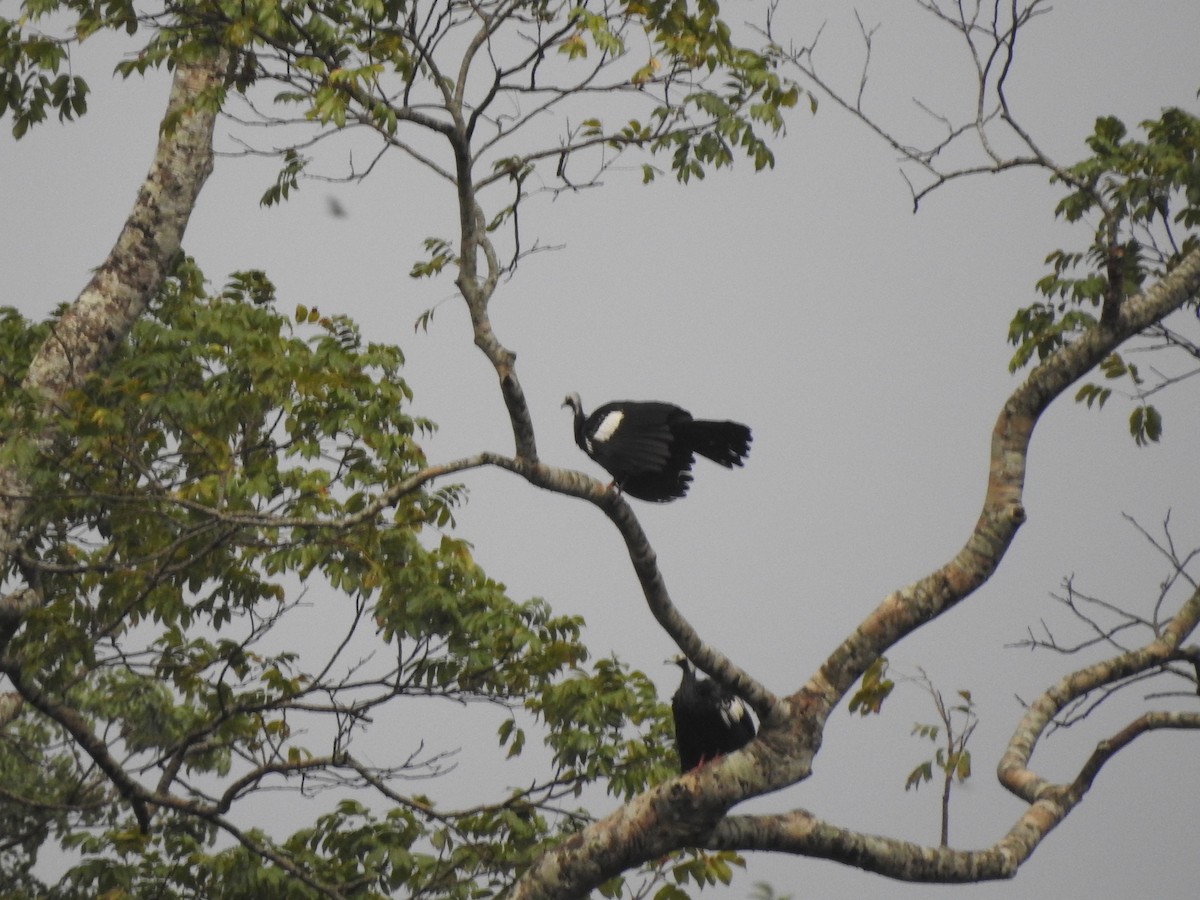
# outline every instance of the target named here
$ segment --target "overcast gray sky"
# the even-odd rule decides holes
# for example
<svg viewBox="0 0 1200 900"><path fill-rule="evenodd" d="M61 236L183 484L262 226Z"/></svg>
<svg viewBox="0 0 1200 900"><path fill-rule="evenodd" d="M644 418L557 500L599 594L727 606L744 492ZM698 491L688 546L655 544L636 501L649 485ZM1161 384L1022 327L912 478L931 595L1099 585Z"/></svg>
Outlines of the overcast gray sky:
<svg viewBox="0 0 1200 900"><path fill-rule="evenodd" d="M604 188L526 208L526 235L564 248L528 259L492 302L498 337L517 353L544 460L604 475L574 447L562 395L577 389L588 409L613 398L674 400L702 417L737 418L755 429L748 467L730 473L700 460L688 499L661 507L635 502L676 602L702 634L776 691L792 691L883 596L944 562L965 541L982 502L990 431L1001 402L1018 382L1008 371L1007 325L1016 307L1032 303L1046 252L1086 241L1051 217L1058 194L1039 172L969 180L938 190L915 216L893 153L830 103L793 116L774 171L754 176L747 165L684 188L665 178L647 189L635 171L608 173ZM1048 597L1063 580L1135 610L1148 611L1166 568L1121 513L1155 531L1168 511L1179 547L1200 545L1200 488L1194 476L1200 424L1186 389L1164 398L1164 443L1138 450L1124 430L1128 407L1115 399L1102 415L1061 400L1044 418L1033 441L1026 499L1029 516L996 577L973 599L894 649L897 667L922 666L943 690L971 689L982 720L972 745L976 777L955 793L950 841L957 847L988 846L1007 830L1022 806L997 786L992 770L1021 711L1018 705L1081 662L1005 648L1043 620L1068 637L1072 625ZM493 372L474 346L450 278L414 283L406 274L425 236L453 234L452 195L396 158L359 187L308 183L284 208L259 209L271 164L234 157L218 161L184 243L215 283L237 268L266 268L286 310L297 302L355 316L372 338L401 343L417 410L442 426L426 449L433 460L512 445ZM730 895L741 896L759 879L799 898L1065 898L1137 896L1192 900L1200 880L1195 813L1200 771L1196 734L1145 736L1107 767L1084 803L1009 884L946 888L901 885L829 862L755 856ZM5 251L3 302L35 317L75 295L110 247L148 165L167 80L110 81L104 38L75 60L92 84L91 112L79 125L40 127L19 143L0 139L0 240ZM1171 104L1197 111L1199 7L1193 0L1143 3L1062 2L1025 32L1010 92L1016 110L1047 152L1066 163L1080 158L1094 117L1114 113L1131 125ZM592 506L538 491L502 472L469 473L470 501L458 521L482 565L516 597L545 596L559 612L584 614L597 656L613 650L673 692L678 673L659 664L673 650L646 610L617 534ZM930 751L908 732L934 713L916 690L898 694L877 719L833 718L812 779L752 809L806 808L841 825L935 844L937 792L904 793L904 775ZM911 98L964 102L972 74L907 3L863 2L856 9L879 28L866 106L896 130L920 136L928 126ZM802 44L825 22L818 60L851 89L859 66L857 26L847 5L808 2L781 25ZM1041 746L1032 766L1050 778L1069 778L1094 745L1126 722L1117 708ZM418 314L443 300L427 334L412 331ZM473 787L466 764L455 777L465 797ZM349 215L330 217L328 197L336 196ZM478 728L489 747L494 722Z"/></svg>

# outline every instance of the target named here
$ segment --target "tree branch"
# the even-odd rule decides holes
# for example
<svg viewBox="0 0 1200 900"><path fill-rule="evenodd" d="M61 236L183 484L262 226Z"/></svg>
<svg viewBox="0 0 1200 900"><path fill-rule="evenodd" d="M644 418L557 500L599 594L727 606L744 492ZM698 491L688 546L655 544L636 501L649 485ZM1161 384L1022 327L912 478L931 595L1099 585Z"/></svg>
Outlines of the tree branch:
<svg viewBox="0 0 1200 900"><path fill-rule="evenodd" d="M44 693L36 684L25 676L19 663L8 660L0 660L0 671L7 677L22 699L39 712L60 725L93 761L130 805L143 833L149 833L151 815L145 799L146 791L132 778L111 755L105 742L93 732L85 719L74 709L58 702Z"/></svg>
<svg viewBox="0 0 1200 900"><path fill-rule="evenodd" d="M1099 759L1091 776L1076 783L1083 791L1069 790L1045 781L1028 768L1030 759L1040 737L1067 704L1097 689L1180 658L1178 651L1200 621L1200 589L1193 593L1156 639L1143 647L1120 654L1079 670L1063 678L1031 704L1018 725L998 766L998 778L1009 791L1031 803L1048 796L1064 797L1071 807L1080 800L1102 762L1148 727L1144 726L1127 738L1113 744L1114 749Z"/></svg>
<svg viewBox="0 0 1200 900"><path fill-rule="evenodd" d="M973 532L955 558L937 570L886 598L822 665L818 673L794 698L817 698L826 715L875 659L907 634L956 605L989 580L1025 518L1023 490L1030 441L1036 422L1054 399L1094 367L1124 341L1180 307L1200 291L1200 250L1192 252L1170 273L1145 292L1127 300L1112 327L1095 326L1047 358L1031 372L1005 403L993 429L990 468L984 505Z"/></svg>
<svg viewBox="0 0 1200 900"><path fill-rule="evenodd" d="M69 390L78 387L106 361L157 292L180 249L182 237L197 198L213 164L212 135L229 58L223 53L177 67L154 160L116 244L84 290L57 322L31 362L22 386L37 398L44 418L38 433L5 435L4 444L9 448L18 441L29 445L25 455L45 456L57 435L53 414ZM11 465L0 468L0 569L6 566L32 498L27 473Z"/></svg>
<svg viewBox="0 0 1200 900"><path fill-rule="evenodd" d="M937 114L919 100L913 101L945 128L945 134L929 146L917 147L903 141L864 109L864 96L875 28L869 29L858 19L865 52L862 71L854 97L836 88L819 73L815 60L816 42L788 52L788 61L832 101L861 122L900 155L903 160L921 169L928 182L919 188L905 175L913 197L914 211L926 196L949 182L977 174L998 173L1014 168L1041 167L1053 172L1061 181L1082 190L1084 184L1045 154L1012 114L1004 88L1014 60L1017 34L1032 18L1049 11L1046 0L1026 0L1022 6L1015 2L1008 7L1008 22L1001 23L1003 4L990 4L991 21L984 26L978 21L984 6L979 0L969 3L951 3L951 12L944 11L935 0L916 0L916 5L962 35L977 81L975 109L963 123L955 126L947 117ZM946 151L973 136L982 161L944 166L937 161ZM1004 157L994 149L992 133L997 122L1008 128L1028 152ZM980 47L979 36L990 46ZM1001 69L991 83L996 65ZM995 96L988 102L989 92Z"/></svg>
<svg viewBox="0 0 1200 900"><path fill-rule="evenodd" d="M709 836L704 846L713 850L757 850L781 852L841 862L897 880L913 882L963 883L1011 878L1032 847L1026 849L1015 829L993 847L983 851L961 851L939 846L930 846L844 829L829 823L805 810L797 809L784 814L756 816L731 816L721 821Z"/></svg>
<svg viewBox="0 0 1200 900"><path fill-rule="evenodd" d="M1159 729L1200 729L1200 713L1147 712L1109 739L1099 744L1072 784L1044 791L1001 840L987 849L962 851L943 846L933 847L839 828L802 809L778 815L726 817L715 827L702 846L709 850L773 851L833 860L901 881L941 883L967 883L1011 878L1044 839L1084 796L1102 766L1138 736Z"/></svg>
<svg viewBox="0 0 1200 900"><path fill-rule="evenodd" d="M1200 249L1147 291L1126 301L1112 326L1095 326L1045 359L1007 399L994 426L986 500L975 528L955 558L926 577L889 595L849 636L800 690L775 704L764 720L759 739L743 750L648 791L543 856L529 870L515 889L514 898L577 897L623 869L688 844L757 850L772 833L773 848L821 856L820 847L842 847L840 859L896 878L921 881L949 881L1008 877L1071 808L1043 795L1044 783L1023 771L1034 742L1021 740L1054 716L1045 703L1030 712L1013 742L1028 751L1009 760L1007 779L1033 786L1019 793L1032 804L1005 838L989 851L967 854L843 832L813 832L809 814L739 819L736 832L722 814L739 801L786 786L807 777L829 714L871 663L900 639L940 615L982 586L995 570L1024 519L1023 488L1030 439L1038 419L1054 399L1106 357L1119 344L1180 307L1200 291ZM635 567L644 567L643 587L653 608L658 591L653 553L642 559L630 547ZM1159 639L1177 645L1190 630L1182 613ZM623 520L614 498L604 510L619 527L629 528L627 543L637 535ZM800 826L801 841L788 844L786 826Z"/></svg>

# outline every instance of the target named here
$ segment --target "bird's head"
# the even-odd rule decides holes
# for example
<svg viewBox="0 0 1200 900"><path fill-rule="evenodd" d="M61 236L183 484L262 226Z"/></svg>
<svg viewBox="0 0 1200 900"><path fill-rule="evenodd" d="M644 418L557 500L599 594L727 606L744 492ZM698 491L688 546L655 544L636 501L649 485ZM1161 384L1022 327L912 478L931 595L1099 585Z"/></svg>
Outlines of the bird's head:
<svg viewBox="0 0 1200 900"><path fill-rule="evenodd" d="M685 655L680 653L681 654L676 654L664 660L664 664L673 665L677 665L686 672L691 670L691 663Z"/></svg>
<svg viewBox="0 0 1200 900"><path fill-rule="evenodd" d="M562 408L571 408L576 416L582 415L582 405L579 393L570 393L563 399Z"/></svg>

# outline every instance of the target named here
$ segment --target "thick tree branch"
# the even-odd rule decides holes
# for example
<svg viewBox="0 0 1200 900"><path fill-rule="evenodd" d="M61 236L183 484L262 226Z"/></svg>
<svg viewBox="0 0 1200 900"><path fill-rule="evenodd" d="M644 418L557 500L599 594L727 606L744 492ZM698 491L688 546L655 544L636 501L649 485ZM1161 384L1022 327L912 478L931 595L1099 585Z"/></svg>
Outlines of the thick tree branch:
<svg viewBox="0 0 1200 900"><path fill-rule="evenodd" d="M200 191L213 166L212 136L226 62L224 55L179 67L173 83L159 143L151 168L116 244L87 287L54 326L52 335L31 362L23 387L39 395L51 410L67 390L77 387L103 364L153 298L180 248L183 234Z"/></svg>
<svg viewBox="0 0 1200 900"><path fill-rule="evenodd" d="M1194 251L1163 279L1142 294L1127 299L1112 326L1096 326L1043 361L1012 394L1002 408L993 431L987 491L981 516L962 550L946 565L886 598L830 656L811 680L791 697L775 703L758 740L739 753L649 791L539 859L520 882L514 897L578 897L622 869L692 842L714 841L722 848L756 849L756 823L763 821L762 834L786 835L787 817L739 819L736 829L720 816L740 800L778 789L807 776L829 714L869 665L895 643L967 597L991 577L1024 519L1023 490L1030 438L1039 417L1070 384L1087 373L1123 341L1165 317L1200 292L1200 251ZM971 854L837 832L813 831L811 817L801 813L794 822L807 842L789 844L778 836L774 848L821 855L814 848L840 846L841 859L900 879L945 881L1008 877L1069 810L1059 796L1052 800L1036 789L1023 793L1032 804L1006 837L991 850ZM648 600L657 595L653 554L642 559L631 544L633 564L645 567ZM1181 641L1187 619L1182 613L1161 640ZM622 528L622 517L614 500L604 510ZM694 831L711 833L699 841Z"/></svg>
<svg viewBox="0 0 1200 900"><path fill-rule="evenodd" d="M761 749L758 741L741 752L727 756L646 791L595 824L575 834L540 857L513 888L512 900L539 898L573 898L587 896L589 890L621 872L684 846L702 846L705 837L733 804L756 794L758 761L752 759Z"/></svg>
<svg viewBox="0 0 1200 900"><path fill-rule="evenodd" d="M718 823L702 845L710 850L773 851L833 860L902 881L945 883L962 883L1011 878L1042 841L1084 797L1102 766L1139 736L1155 730L1170 729L1200 730L1200 713L1148 712L1137 718L1110 739L1100 742L1071 784L1055 785L1039 782L1038 796L1003 838L984 850L952 850L945 846L932 847L837 827L802 809L778 815L728 817Z"/></svg>
<svg viewBox="0 0 1200 900"><path fill-rule="evenodd" d="M128 775L109 751L106 742L95 734L87 722L78 711L57 701L43 692L33 681L25 676L18 662L0 659L0 671L7 677L23 700L35 709L64 728L105 775L131 807L143 833L148 833L150 826L150 812L144 797L145 792L137 782Z"/></svg>
<svg viewBox="0 0 1200 900"><path fill-rule="evenodd" d="M1093 770L1086 769L1071 791L1051 784L1027 768L1039 739L1066 705L1094 690L1181 658L1178 650L1200 622L1200 590L1196 590L1170 621L1157 639L1143 647L1123 653L1081 669L1063 678L1032 703L1018 725L998 766L999 780L1009 791L1031 803L1045 796L1065 796L1072 806L1079 801L1104 761L1150 725L1145 725L1123 740L1113 739L1111 750L1096 761ZM1185 724L1171 727L1193 727Z"/></svg>
<svg viewBox="0 0 1200 900"><path fill-rule="evenodd" d="M221 55L177 67L156 153L132 210L112 251L76 300L61 317L31 362L22 386L37 397L45 420L39 433L4 435L4 443L25 442L37 456L48 452L57 434L53 414L65 395L101 367L145 309L161 285L180 248L182 237L197 197L213 166L212 136L228 57ZM0 469L0 567L7 563L31 499L27 474L11 466Z"/></svg>
<svg viewBox="0 0 1200 900"><path fill-rule="evenodd" d="M1055 398L1094 367L1124 341L1173 312L1200 292L1200 251L1193 251L1169 274L1144 293L1127 300L1112 327L1095 326L1039 364L1006 401L993 429L990 468L984 505L975 528L955 558L922 579L890 595L823 664L816 677L797 695L819 698L826 715L873 661L907 634L946 611L983 585L995 570L1024 519L1023 490L1030 438L1037 420Z"/></svg>
<svg viewBox="0 0 1200 900"><path fill-rule="evenodd" d="M1053 785L1037 780L1037 796L1004 837L990 847L980 850L953 850L944 846L934 847L843 829L801 809L778 815L728 817L720 821L702 844L708 850L773 851L833 860L902 881L944 883L962 883L1011 878L1045 838L1081 801L1104 764L1139 736L1152 731L1166 729L1200 730L1200 713L1148 712L1137 718L1110 739L1100 742L1071 784Z"/></svg>
<svg viewBox="0 0 1200 900"><path fill-rule="evenodd" d="M804 810L794 810L780 815L732 816L722 820L708 837L704 846L713 850L756 850L782 852L836 861L899 880L917 882L960 883L1010 878L1015 875L1019 862L1029 854L1014 830L994 847L980 851L959 851L852 831L835 826Z"/></svg>
<svg viewBox="0 0 1200 900"><path fill-rule="evenodd" d="M1140 716L1116 734L1098 745L1069 789L1069 796L1081 798L1087 793L1100 770L1108 761L1138 737L1152 731L1173 729L1186 730L1200 730L1200 713L1151 711Z"/></svg>

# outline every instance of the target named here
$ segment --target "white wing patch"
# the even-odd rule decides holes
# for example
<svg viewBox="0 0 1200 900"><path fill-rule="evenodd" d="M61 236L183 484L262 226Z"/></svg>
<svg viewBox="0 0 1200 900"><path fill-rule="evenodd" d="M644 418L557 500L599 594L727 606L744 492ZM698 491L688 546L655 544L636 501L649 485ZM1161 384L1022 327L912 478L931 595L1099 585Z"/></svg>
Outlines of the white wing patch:
<svg viewBox="0 0 1200 900"><path fill-rule="evenodd" d="M746 707L740 698L733 698L721 704L721 717L726 724L731 726L745 719L748 715Z"/></svg>
<svg viewBox="0 0 1200 900"><path fill-rule="evenodd" d="M602 443L610 439L616 431L624 417L624 413L618 410L607 413L590 436L589 444L592 440Z"/></svg>

